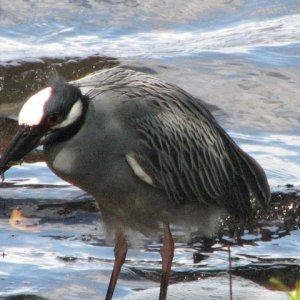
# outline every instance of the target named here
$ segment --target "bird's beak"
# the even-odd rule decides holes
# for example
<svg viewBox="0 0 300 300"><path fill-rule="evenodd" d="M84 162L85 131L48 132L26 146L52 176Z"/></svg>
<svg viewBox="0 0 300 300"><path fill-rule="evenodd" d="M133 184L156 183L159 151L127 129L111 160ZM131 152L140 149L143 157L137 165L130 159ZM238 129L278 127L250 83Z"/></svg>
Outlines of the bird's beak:
<svg viewBox="0 0 300 300"><path fill-rule="evenodd" d="M2 175L5 171L9 169L12 164L12 162L16 162L23 158L26 154L35 149L40 143L40 141L45 132L43 129L36 127L20 127L20 128L14 137L11 143L6 150L2 156L0 160L0 174Z"/></svg>

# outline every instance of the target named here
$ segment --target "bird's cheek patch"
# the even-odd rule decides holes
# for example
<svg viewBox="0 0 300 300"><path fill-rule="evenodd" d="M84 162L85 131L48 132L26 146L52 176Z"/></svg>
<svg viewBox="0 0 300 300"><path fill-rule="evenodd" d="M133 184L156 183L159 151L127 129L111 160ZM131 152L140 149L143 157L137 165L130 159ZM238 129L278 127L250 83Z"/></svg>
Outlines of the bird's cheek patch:
<svg viewBox="0 0 300 300"><path fill-rule="evenodd" d="M60 123L54 126L52 126L52 129L64 128L74 123L82 116L83 112L83 104L81 100L80 99L76 102L74 103L70 111L64 120Z"/></svg>
<svg viewBox="0 0 300 300"><path fill-rule="evenodd" d="M35 126L39 125L44 116L44 106L46 102L50 99L52 92L52 88L50 87L46 87L35 94L29 98L25 104L23 106L19 114L19 125L30 126Z"/></svg>

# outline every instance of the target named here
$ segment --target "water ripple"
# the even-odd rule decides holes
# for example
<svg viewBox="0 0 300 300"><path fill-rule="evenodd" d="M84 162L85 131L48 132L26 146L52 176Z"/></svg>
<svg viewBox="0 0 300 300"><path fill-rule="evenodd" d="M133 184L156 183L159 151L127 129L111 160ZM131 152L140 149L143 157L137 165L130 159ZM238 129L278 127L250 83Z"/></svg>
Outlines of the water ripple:
<svg viewBox="0 0 300 300"><path fill-rule="evenodd" d="M300 185L300 161L299 157L300 147L300 139L297 135L281 134L269 134L261 132L261 133L254 132L230 131L230 134L244 150L256 159L264 168L267 174L269 182L272 187L288 183L295 185Z"/></svg>
<svg viewBox="0 0 300 300"><path fill-rule="evenodd" d="M110 29L104 28L86 30L69 26L65 27L58 23L35 25L34 31L32 25L26 27L11 29L7 32L3 29L0 39L0 43L7 46L2 49L1 61L47 56L48 57L78 56L96 54L124 57L141 57L161 58L187 56L204 52L235 53L243 53L263 47L279 47L299 44L300 22L300 14L296 14L267 20L238 22L222 28L205 31L201 29L188 31L183 29L143 31L118 35Z"/></svg>

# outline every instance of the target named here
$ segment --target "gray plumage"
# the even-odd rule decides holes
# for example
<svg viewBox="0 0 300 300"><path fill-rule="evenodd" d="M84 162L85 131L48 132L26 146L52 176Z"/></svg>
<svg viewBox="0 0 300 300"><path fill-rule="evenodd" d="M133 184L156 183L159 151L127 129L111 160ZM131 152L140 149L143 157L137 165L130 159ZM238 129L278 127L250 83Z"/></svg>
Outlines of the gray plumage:
<svg viewBox="0 0 300 300"><path fill-rule="evenodd" d="M58 176L92 194L96 199L108 230L115 234L115 263L106 297L107 300L111 300L121 267L125 260L128 247L128 232L135 230L150 236L163 232L164 242L161 250L162 262L162 273L160 299L165 300L174 250L174 243L169 224L179 224L185 228L186 233L196 230L203 236L209 236L215 232L219 217L226 212L246 221L252 217L252 198L264 209L267 208L270 196L269 186L264 172L255 160L242 151L220 126L201 101L176 86L162 81L152 76L121 67L117 67L90 75L70 85L60 80L30 97L20 112L20 129L0 161L0 171L4 172L10 165L10 161L18 160L39 144L43 144L47 164Z"/></svg>
<svg viewBox="0 0 300 300"><path fill-rule="evenodd" d="M122 122L122 134L127 138L126 130L134 133L135 138L124 152L129 151L134 152L138 160L155 183L155 187L167 195L169 202L178 205L193 203L200 203L205 206L210 205L216 205L226 209L229 213L241 218L250 217L251 213L251 205L250 200L253 196L262 207L266 208L269 198L269 188L263 171L260 166L237 146L234 142L218 124L210 113L200 101L176 86L162 81L154 77L127 69L118 67L100 73L93 78L87 78L88 86L95 80L93 87L87 94L95 102L111 102L111 113L119 111L113 116L117 122ZM81 85L85 87L84 80Z"/></svg>

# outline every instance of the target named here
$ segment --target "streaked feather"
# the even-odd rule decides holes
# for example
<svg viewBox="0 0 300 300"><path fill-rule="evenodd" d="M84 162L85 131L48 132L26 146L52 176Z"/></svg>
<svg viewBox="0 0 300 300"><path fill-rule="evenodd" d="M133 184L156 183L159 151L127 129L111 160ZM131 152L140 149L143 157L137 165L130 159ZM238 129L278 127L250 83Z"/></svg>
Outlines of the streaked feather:
<svg viewBox="0 0 300 300"><path fill-rule="evenodd" d="M164 190L170 200L178 205L194 202L201 203L205 206L215 204L228 210L228 212L239 217L249 217L251 213L251 198L254 197L263 208L267 207L270 196L269 188L265 174L261 167L253 159L240 149L225 131L219 125L211 114L201 102L175 85L169 84L149 75L137 72L120 67L103 72L103 80L96 88L89 92L89 97L92 98L106 91L113 91L135 104L140 113L135 113L135 118L132 122L139 134L139 146L135 154L157 187Z"/></svg>

